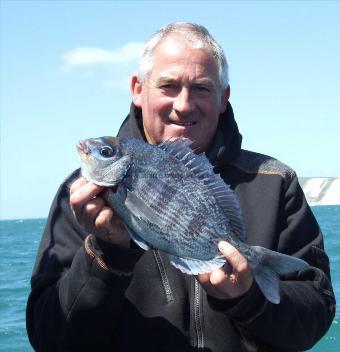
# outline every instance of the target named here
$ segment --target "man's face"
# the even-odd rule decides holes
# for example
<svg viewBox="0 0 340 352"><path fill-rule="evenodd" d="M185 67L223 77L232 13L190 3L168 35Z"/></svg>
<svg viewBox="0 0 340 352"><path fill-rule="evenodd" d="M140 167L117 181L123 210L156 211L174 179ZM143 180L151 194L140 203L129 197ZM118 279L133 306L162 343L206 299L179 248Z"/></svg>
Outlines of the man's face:
<svg viewBox="0 0 340 352"><path fill-rule="evenodd" d="M201 152L207 149L212 139L216 129L220 113L225 111L229 95L229 87L224 91L220 87L217 64L211 53L205 49L193 49L179 37L173 35L164 40L156 49L154 55L153 68L143 83L139 82L136 76L132 77L131 86L134 104L142 109L144 131L148 142L152 144L158 144L165 140L173 139L179 137L186 137L194 142L193 147L200 147Z"/></svg>

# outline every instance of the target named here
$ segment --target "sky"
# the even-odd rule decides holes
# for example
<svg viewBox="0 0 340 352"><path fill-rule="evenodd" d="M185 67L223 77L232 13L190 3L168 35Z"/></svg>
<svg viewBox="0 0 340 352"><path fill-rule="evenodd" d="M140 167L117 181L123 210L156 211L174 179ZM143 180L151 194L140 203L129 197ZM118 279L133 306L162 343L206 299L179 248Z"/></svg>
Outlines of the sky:
<svg viewBox="0 0 340 352"><path fill-rule="evenodd" d="M80 164L75 146L79 139L116 134L129 109L130 101L129 78L135 71L139 54L144 42L159 28L170 22L185 21L200 23L206 27L224 49L230 66L231 103L243 138L243 148L271 155L293 168L299 176L314 177L340 177L340 1L285 1L80 1L18 1L1 0L1 58L1 102L1 158L0 219L10 219L46 217L51 203L59 185Z"/></svg>

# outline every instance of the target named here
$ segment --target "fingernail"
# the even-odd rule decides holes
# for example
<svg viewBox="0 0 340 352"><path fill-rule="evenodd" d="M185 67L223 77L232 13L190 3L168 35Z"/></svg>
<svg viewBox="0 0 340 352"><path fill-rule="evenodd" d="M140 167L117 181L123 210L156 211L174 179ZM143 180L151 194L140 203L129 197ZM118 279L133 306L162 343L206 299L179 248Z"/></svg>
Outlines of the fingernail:
<svg viewBox="0 0 340 352"><path fill-rule="evenodd" d="M222 241L218 243L218 247L220 251L225 251L227 250L227 246L228 246L226 242Z"/></svg>

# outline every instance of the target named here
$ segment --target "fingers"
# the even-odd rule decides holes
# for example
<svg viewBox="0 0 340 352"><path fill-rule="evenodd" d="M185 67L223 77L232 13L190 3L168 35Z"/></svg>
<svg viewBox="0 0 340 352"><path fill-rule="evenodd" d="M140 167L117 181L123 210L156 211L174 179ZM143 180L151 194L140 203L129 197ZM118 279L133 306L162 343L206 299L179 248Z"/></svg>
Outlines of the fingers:
<svg viewBox="0 0 340 352"><path fill-rule="evenodd" d="M86 203L92 199L97 195L103 190L103 186L99 186L87 181L86 180L86 179L82 177L78 179L71 185L70 192L70 201L71 207L75 210L76 210L83 207L85 203Z"/></svg>
<svg viewBox="0 0 340 352"><path fill-rule="evenodd" d="M84 212L89 218L94 219L96 218L104 206L104 201L102 198L98 197L92 199L85 204L83 208L84 208Z"/></svg>
<svg viewBox="0 0 340 352"><path fill-rule="evenodd" d="M107 204L103 195L109 191L107 190L103 191L104 187L99 186L87 181L85 178L81 177L72 183L70 190L70 205L76 219L81 226L88 232L100 238L105 241L129 247L130 238L122 222L114 212Z"/></svg>
<svg viewBox="0 0 340 352"><path fill-rule="evenodd" d="M79 178L75 180L72 184L70 188L70 192L73 193L74 193L75 190L81 186L87 183L88 181L83 177L79 177Z"/></svg>
<svg viewBox="0 0 340 352"><path fill-rule="evenodd" d="M253 277L249 263L245 257L233 246L227 242L222 241L218 245L219 249L226 259L231 268L225 268L223 267L213 272L210 279L212 283L218 286L228 285L234 288L234 295L236 292L236 296L247 292L250 288L253 282Z"/></svg>
<svg viewBox="0 0 340 352"><path fill-rule="evenodd" d="M87 181L82 177L81 177L72 184L70 188L70 205L75 217L80 224L87 228L89 224L94 222L94 220L98 215L104 205L104 201L101 197L93 198L101 192L103 188Z"/></svg>
<svg viewBox="0 0 340 352"><path fill-rule="evenodd" d="M225 241L221 241L218 246L221 252L227 260L227 267L222 267L215 270L210 273L200 274L197 278L208 294L219 299L232 299L243 295L249 290L253 282L253 278L250 266L248 262L242 254L234 247Z"/></svg>
<svg viewBox="0 0 340 352"><path fill-rule="evenodd" d="M223 268L223 267L213 271L210 276L210 283L217 288L223 285L224 285L225 281L227 280L231 282L231 283L235 283L236 279L236 275L234 274L226 274L226 273Z"/></svg>
<svg viewBox="0 0 340 352"><path fill-rule="evenodd" d="M242 254L234 247L227 242L223 241L219 242L218 247L221 252L227 260L227 261L230 265L233 272L237 272L238 273L243 272L249 269L249 265L248 262ZM225 270L228 271L228 269Z"/></svg>
<svg viewBox="0 0 340 352"><path fill-rule="evenodd" d="M103 206L95 219L95 226L97 229L99 231L106 234L112 234L114 231L114 227L112 223L113 213L112 209L107 206Z"/></svg>
<svg viewBox="0 0 340 352"><path fill-rule="evenodd" d="M99 227L104 228L109 220L105 219L105 215L109 212L106 210L103 215L101 213L105 205L104 199L98 195L104 188L87 181L85 178L81 177L72 183L70 190L70 205L76 219L88 232L93 232L98 222Z"/></svg>

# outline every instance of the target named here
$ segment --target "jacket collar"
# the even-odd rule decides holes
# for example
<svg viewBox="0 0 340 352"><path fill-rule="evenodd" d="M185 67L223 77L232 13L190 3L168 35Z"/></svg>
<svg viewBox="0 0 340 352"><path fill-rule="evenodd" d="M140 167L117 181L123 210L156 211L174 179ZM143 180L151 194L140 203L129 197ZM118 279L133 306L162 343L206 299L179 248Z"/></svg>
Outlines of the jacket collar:
<svg viewBox="0 0 340 352"><path fill-rule="evenodd" d="M230 163L237 158L241 150L242 136L239 132L237 124L235 120L232 108L229 102L228 103L226 111L222 114L220 116L216 132L212 143L207 152L207 156L212 164L217 167L222 167ZM143 130L142 121L142 114L140 109L131 104L130 113L123 122L119 130L118 135L119 137L134 138L146 141L145 135Z"/></svg>

